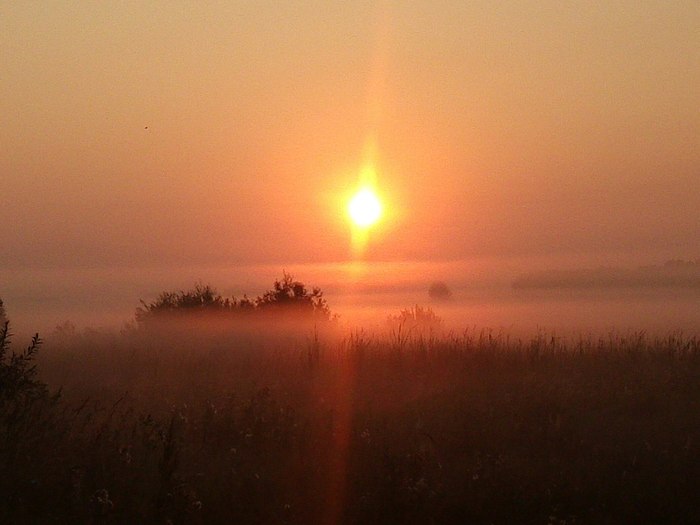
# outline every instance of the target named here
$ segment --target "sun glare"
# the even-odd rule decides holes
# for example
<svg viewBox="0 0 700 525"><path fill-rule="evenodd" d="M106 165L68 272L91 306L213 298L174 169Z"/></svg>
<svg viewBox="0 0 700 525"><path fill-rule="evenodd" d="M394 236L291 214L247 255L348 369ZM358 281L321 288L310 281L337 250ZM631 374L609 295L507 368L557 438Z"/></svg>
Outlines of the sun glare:
<svg viewBox="0 0 700 525"><path fill-rule="evenodd" d="M356 193L349 202L348 209L349 215L356 226L363 228L368 228L378 221L382 212L382 206L376 194L370 188L363 188Z"/></svg>

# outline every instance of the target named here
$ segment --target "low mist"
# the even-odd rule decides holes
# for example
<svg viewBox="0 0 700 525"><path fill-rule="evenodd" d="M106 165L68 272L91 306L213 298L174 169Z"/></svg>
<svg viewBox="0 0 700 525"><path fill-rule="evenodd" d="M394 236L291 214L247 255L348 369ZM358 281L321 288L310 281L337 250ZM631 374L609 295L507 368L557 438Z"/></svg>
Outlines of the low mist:
<svg viewBox="0 0 700 525"><path fill-rule="evenodd" d="M535 261L477 261L393 263L381 262L292 265L286 269L309 287L318 286L339 325L349 328L383 329L388 317L415 306L430 308L442 321L443 329L458 332L467 328L484 328L525 336L540 330L553 331L564 334L643 330L655 334L678 332L693 334L700 332L700 266L697 262L677 260L642 266L578 266L568 261L549 262ZM237 267L202 267L159 269L137 268L30 270L14 270L3 273L0 292L15 332L28 335L37 331L46 335L67 322L78 328L118 330L134 322L136 308L157 298L160 293L187 290L199 283L210 285L223 296L231 298L255 298L264 293L285 269L275 266L252 265ZM445 289L443 294L430 293L436 284Z"/></svg>

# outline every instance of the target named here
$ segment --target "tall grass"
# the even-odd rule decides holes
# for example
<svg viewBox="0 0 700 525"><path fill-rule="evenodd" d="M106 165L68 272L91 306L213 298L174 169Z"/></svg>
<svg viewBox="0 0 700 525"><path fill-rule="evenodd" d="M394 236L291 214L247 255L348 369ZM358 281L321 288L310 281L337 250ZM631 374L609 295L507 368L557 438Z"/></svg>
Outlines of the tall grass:
<svg viewBox="0 0 700 525"><path fill-rule="evenodd" d="M0 448L0 523L700 523L696 482L700 475L700 340L675 334L659 339L636 333L566 339L541 332L526 340L483 329L451 333L395 325L382 332L284 324L178 323L148 329L130 329L120 334L67 331L51 335L37 359L47 401L36 408L21 434L12 434L7 412L2 412L0 431L13 453ZM62 397L50 396L62 386Z"/></svg>

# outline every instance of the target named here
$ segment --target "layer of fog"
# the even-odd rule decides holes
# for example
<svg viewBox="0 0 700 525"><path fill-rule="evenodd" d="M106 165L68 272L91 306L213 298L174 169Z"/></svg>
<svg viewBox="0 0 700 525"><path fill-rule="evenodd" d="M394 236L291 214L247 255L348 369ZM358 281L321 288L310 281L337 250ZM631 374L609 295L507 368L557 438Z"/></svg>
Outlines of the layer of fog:
<svg viewBox="0 0 700 525"><path fill-rule="evenodd" d="M151 301L161 292L190 289L196 282L210 284L225 296L254 298L271 288L273 282L285 269L308 286L318 286L323 290L332 312L339 314L341 324L349 326L382 327L389 316L416 305L432 308L443 320L445 329L459 331L469 328L489 328L518 335L528 335L540 330L562 333L606 333L610 331L644 331L660 334L676 331L691 335L700 334L700 288L678 286L627 286L557 287L550 289L512 287L524 270L522 262L461 261L441 263L430 262L412 263L349 263L278 266L199 267L162 269L155 268L57 269L4 271L0 277L0 296L4 300L15 334L51 333L56 326L69 321L81 329L86 327L118 329L134 319L134 312L140 300ZM449 301L429 297L428 290L433 282L444 282L452 293ZM531 261L528 272L539 267ZM551 263L550 270L566 263Z"/></svg>

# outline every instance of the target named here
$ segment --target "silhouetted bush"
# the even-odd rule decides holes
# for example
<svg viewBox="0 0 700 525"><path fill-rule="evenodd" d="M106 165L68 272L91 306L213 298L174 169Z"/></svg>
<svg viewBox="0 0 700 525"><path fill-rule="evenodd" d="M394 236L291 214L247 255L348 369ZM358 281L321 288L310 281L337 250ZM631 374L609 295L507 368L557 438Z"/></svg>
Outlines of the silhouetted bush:
<svg viewBox="0 0 700 525"><path fill-rule="evenodd" d="M5 321L0 331L0 418L8 403L25 399L29 401L40 398L47 393L46 385L37 379L37 372L34 360L41 344L41 340L37 333L32 339L31 343L24 352L17 353L13 352L8 355L9 351L11 334L9 330L9 321Z"/></svg>
<svg viewBox="0 0 700 525"><path fill-rule="evenodd" d="M429 307L422 307L416 304L414 307L402 310L398 315L389 316L387 322L390 328L394 330L399 329L403 331L412 331L417 332L434 331L442 328L443 320Z"/></svg>
<svg viewBox="0 0 700 525"><path fill-rule="evenodd" d="M309 290L303 282L295 280L291 274L284 272L282 278L274 282L273 288L251 301L245 294L242 299L224 297L209 285L197 284L192 290L175 292L162 292L155 301L148 303L141 301L142 307L137 307L135 317L138 324L143 325L156 318L170 315L215 314L234 315L251 313L288 314L302 315L306 318L325 321L331 319L331 312L320 288L315 287Z"/></svg>
<svg viewBox="0 0 700 525"><path fill-rule="evenodd" d="M135 316L137 323L143 324L156 317L165 315L178 314L210 313L226 313L250 309L255 305L246 297L238 301L235 297L229 298L222 297L212 286L197 283L192 290L176 292L162 292L156 300L148 304L141 300L142 307L137 307Z"/></svg>
<svg viewBox="0 0 700 525"><path fill-rule="evenodd" d="M303 283L294 279L290 274L284 272L282 280L275 280L273 289L264 293L262 297L258 297L255 302L255 306L258 310L275 311L292 311L310 315L314 317L326 320L330 319L330 310L320 288L314 287L310 292Z"/></svg>
<svg viewBox="0 0 700 525"><path fill-rule="evenodd" d="M6 309L5 311L4 304L1 298L0 299L0 324L4 324L7 320Z"/></svg>
<svg viewBox="0 0 700 525"><path fill-rule="evenodd" d="M428 290L429 297L436 300L446 300L452 297L452 293L448 286L444 282L440 281L436 281L431 284Z"/></svg>
<svg viewBox="0 0 700 525"><path fill-rule="evenodd" d="M52 395L44 382L39 379L35 361L41 342L38 334L33 337L30 344L23 352L10 351L10 337L9 322L5 321L0 329L0 466L0 523L34 523L43 521L21 517L40 507L48 492L55 492L56 487L45 487L36 481L40 473L47 475L45 467L52 453L57 453L54 447L58 436L68 433L61 423L62 414L57 409L60 394Z"/></svg>

